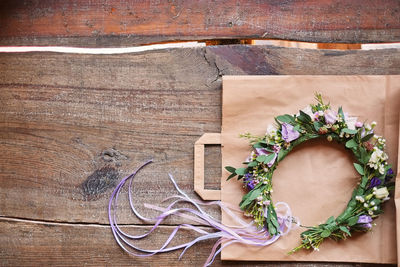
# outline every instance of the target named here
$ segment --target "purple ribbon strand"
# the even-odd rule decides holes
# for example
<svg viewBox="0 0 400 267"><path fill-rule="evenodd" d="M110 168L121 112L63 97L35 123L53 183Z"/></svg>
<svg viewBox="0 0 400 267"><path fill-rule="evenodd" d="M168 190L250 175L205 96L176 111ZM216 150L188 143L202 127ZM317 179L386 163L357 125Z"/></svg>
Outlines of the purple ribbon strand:
<svg viewBox="0 0 400 267"><path fill-rule="evenodd" d="M189 248L201 241L211 239L218 239L213 247L209 256L203 266L210 266L215 258L223 248L235 243L239 243L256 246L267 246L273 243L293 229L293 223L297 228L300 224L298 219L293 217L289 206L283 202L276 203L276 209L280 226L280 233L271 238L265 229L257 229L252 221L249 223L244 221L238 216L233 213L233 211L242 212L238 209L220 201L211 201L207 202L194 200L190 198L180 189L171 175L168 176L179 194L168 198L164 200L175 200L165 208L158 207L150 204L143 204L147 208L162 212L156 218L147 218L141 215L135 208L133 204L132 187L132 181L136 174L144 167L153 161L149 160L142 165L133 173L123 178L114 190L109 201L108 210L108 216L113 236L120 247L129 254L138 257L148 257L159 253L163 253L182 249L179 260ZM148 223L154 224L152 228L146 233L139 235L131 235L123 231L118 225L116 215L118 198L122 188L129 179L128 192L128 196L131 209L134 214L140 219ZM173 215L194 221L198 226L184 223L176 226L160 248L156 249L144 249L134 245L131 241L145 238L149 235L168 217ZM237 225L229 226L223 224L205 212L200 206L218 205L227 215L229 215ZM201 235L189 242L174 246L169 246L174 237L181 228L191 229ZM175 206L180 203L186 203L191 204L194 208L184 208ZM209 232L199 227L201 226L211 228Z"/></svg>

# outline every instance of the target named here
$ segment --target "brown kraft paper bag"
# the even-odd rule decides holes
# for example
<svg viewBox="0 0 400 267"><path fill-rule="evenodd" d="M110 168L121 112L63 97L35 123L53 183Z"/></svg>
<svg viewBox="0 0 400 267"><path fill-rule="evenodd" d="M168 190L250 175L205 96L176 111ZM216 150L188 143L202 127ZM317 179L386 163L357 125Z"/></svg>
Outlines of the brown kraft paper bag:
<svg viewBox="0 0 400 267"><path fill-rule="evenodd" d="M357 116L359 121L378 122L374 133L384 136L387 141L386 151L398 179L399 124L400 76L223 76L223 112L221 140L222 144L222 167L229 166L240 167L251 150L247 140L239 138L239 134L247 132L257 135L264 135L268 125L274 123L274 117L284 114L295 114L301 109L315 102L314 96L315 92L321 93L325 101L331 103L332 109L336 109L340 106L351 116ZM274 202L283 201L289 204L294 216L299 218L302 225L310 226L325 222L331 216L337 216L344 210L360 178L353 166L354 158L342 145L322 139L307 142L294 149L279 165L274 174L273 181L274 188L273 197ZM367 233L356 233L346 240L337 242L330 240L325 240L320 247L320 251L310 251L302 250L290 255L286 254L292 249L300 244L300 234L305 228L296 229L269 246L261 248L236 244L223 248L221 256L222 260L293 261L367 262L372 263L396 263L396 215L393 197L384 206L384 213L375 220L376 225ZM221 180L221 200L237 206L246 192L241 181L233 179L226 181L229 174L224 169ZM230 217L222 212L222 222L228 225L235 225ZM400 197L400 191L395 196Z"/></svg>

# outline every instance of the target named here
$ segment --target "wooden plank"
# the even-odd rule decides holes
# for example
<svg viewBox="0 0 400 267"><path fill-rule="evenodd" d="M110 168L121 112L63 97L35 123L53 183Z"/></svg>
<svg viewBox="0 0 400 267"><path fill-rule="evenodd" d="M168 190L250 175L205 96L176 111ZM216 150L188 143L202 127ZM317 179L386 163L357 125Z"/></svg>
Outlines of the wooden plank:
<svg viewBox="0 0 400 267"><path fill-rule="evenodd" d="M400 49L361 51L326 51L280 48L261 46L220 46L206 48L165 50L123 55L83 55L46 53L0 54L0 216L62 222L108 223L106 208L113 187L121 178L149 158L154 158L155 162L140 173L135 182L135 204L148 216L157 214L143 208L142 203L158 203L166 197L176 193L167 177L168 172L172 173L183 190L196 197L193 191L193 144L204 132L220 132L221 122L221 75L240 74L400 74ZM206 148L206 175L216 178L209 188L218 189L220 169L220 152L217 147ZM141 223L129 213L128 203L125 198L120 205L122 223ZM208 210L215 216L219 217L219 210ZM177 223L173 219L167 223Z"/></svg>
<svg viewBox="0 0 400 267"><path fill-rule="evenodd" d="M61 45L84 46L127 46L167 41L186 40L241 39L267 38L316 42L355 43L400 41L400 2L396 0L307 0L283 1L277 0L259 1L255 0L249 1L242 0L234 1L157 1L151 0L137 1L133 0L117 1L94 0L89 2L84 0L62 1L51 0L33 1L29 0L17 1L8 0L0 2L0 45Z"/></svg>
<svg viewBox="0 0 400 267"><path fill-rule="evenodd" d="M201 266L210 253L214 242L207 241L199 243L187 251L180 261L178 259L180 251L153 256L149 258L132 257L120 249L114 240L109 227L92 225L44 224L0 219L0 265L5 266L120 266ZM134 243L147 248L162 244L173 229L168 226L163 226L146 241ZM295 265L291 263L280 263L272 262L268 263L234 262L221 262L218 256L212 266L276 266L289 267ZM185 230L180 231L179 242L187 242L193 238L192 232ZM140 234L150 227L132 227L123 227L132 234ZM327 264L296 263L295 266L307 267L327 266ZM337 267L351 267L355 264L331 263L328 266ZM357 266L381 266L368 264L357 264Z"/></svg>

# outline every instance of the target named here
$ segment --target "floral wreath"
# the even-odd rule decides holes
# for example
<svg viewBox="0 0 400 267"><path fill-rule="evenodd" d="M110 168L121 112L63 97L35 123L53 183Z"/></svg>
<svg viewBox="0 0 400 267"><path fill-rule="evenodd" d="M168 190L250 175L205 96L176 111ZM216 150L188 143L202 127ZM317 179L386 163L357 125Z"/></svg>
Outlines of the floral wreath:
<svg viewBox="0 0 400 267"><path fill-rule="evenodd" d="M295 115L283 115L275 117L276 127L269 125L265 136L254 136L248 133L240 136L249 139L252 149L251 155L244 162L247 166L243 168L225 167L227 171L231 173L228 180L236 176L238 180L242 179L245 187L249 190L240 203L240 208L245 211L245 215L253 218L254 222L261 228L267 231L271 237L281 234L279 219L271 197L272 187L272 176L278 165L294 147L308 140L324 137L330 142L334 140L343 145L354 154L356 161L353 166L361 176L359 185L355 188L345 210L337 217L330 216L325 223L310 227L300 235L301 239L301 244L290 252L290 254L303 248L317 250L324 239L329 238L335 240L345 239L351 236L351 232L368 232L372 227L371 222L382 212L381 204L389 199L389 191L393 189L394 184L391 180L395 174L387 161L388 157L384 150L386 141L383 137L374 134L375 121L370 124L357 121L357 117L350 117L340 107L337 112L331 109L330 103L324 104L321 94L316 94L317 103L309 105Z"/></svg>

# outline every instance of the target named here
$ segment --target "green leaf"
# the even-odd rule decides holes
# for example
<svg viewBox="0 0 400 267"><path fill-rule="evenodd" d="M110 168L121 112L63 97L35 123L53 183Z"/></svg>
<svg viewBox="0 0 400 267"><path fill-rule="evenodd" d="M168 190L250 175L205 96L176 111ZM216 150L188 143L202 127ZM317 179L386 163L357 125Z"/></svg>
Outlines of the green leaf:
<svg viewBox="0 0 400 267"><path fill-rule="evenodd" d="M275 227L272 223L273 222L269 222L268 225L268 231L272 237L273 236L277 233L277 231Z"/></svg>
<svg viewBox="0 0 400 267"><path fill-rule="evenodd" d="M365 136L361 139L362 142L366 142L367 141L374 136L374 133L370 133L372 134L369 134Z"/></svg>
<svg viewBox="0 0 400 267"><path fill-rule="evenodd" d="M230 166L226 166L225 168L228 172L233 173L235 173L236 168Z"/></svg>
<svg viewBox="0 0 400 267"><path fill-rule="evenodd" d="M235 173L238 175L245 175L246 171L246 168L239 168L235 170Z"/></svg>
<svg viewBox="0 0 400 267"><path fill-rule="evenodd" d="M343 226L339 226L339 229L343 232L350 236L351 236L351 234L347 227Z"/></svg>
<svg viewBox="0 0 400 267"><path fill-rule="evenodd" d="M256 143L252 146L255 148L263 148L262 144L259 142Z"/></svg>
<svg viewBox="0 0 400 267"><path fill-rule="evenodd" d="M344 128L343 127L342 132L350 134L356 134L357 132L357 130L347 129L349 128Z"/></svg>
<svg viewBox="0 0 400 267"><path fill-rule="evenodd" d="M281 115L276 117L276 119L282 122L289 123L294 123L295 121L294 117L290 115L286 114L285 115Z"/></svg>
<svg viewBox="0 0 400 267"><path fill-rule="evenodd" d="M275 116L274 119L276 122L278 126L277 128L280 128L282 124L280 122Z"/></svg>
<svg viewBox="0 0 400 267"><path fill-rule="evenodd" d="M256 161L260 162L264 162L266 160L267 156L265 155L261 155L257 157L256 160Z"/></svg>
<svg viewBox="0 0 400 267"><path fill-rule="evenodd" d="M275 229L279 229L280 226L277 220L277 215L273 206L274 205L269 205L267 211L268 212L267 219L269 221L277 228Z"/></svg>
<svg viewBox="0 0 400 267"><path fill-rule="evenodd" d="M354 166L357 171L360 175L364 175L365 171L364 173L364 169L360 164L356 163L353 163Z"/></svg>
<svg viewBox="0 0 400 267"><path fill-rule="evenodd" d="M358 146L357 142L353 139L351 139L347 141L345 145L347 148L353 148Z"/></svg>
<svg viewBox="0 0 400 267"><path fill-rule="evenodd" d="M339 107L338 111L338 115L339 113L344 121L345 118L344 113L342 107Z"/></svg>
<svg viewBox="0 0 400 267"><path fill-rule="evenodd" d="M370 156L369 158L369 154L364 147L360 147L359 149L360 153L360 162L363 164L367 164L369 160Z"/></svg>
<svg viewBox="0 0 400 267"><path fill-rule="evenodd" d="M254 167L258 165L258 162L256 161L251 161L253 162L249 162L247 166L250 167Z"/></svg>
<svg viewBox="0 0 400 267"><path fill-rule="evenodd" d="M291 151L286 149L281 149L278 154L277 161L278 159L278 163L279 162Z"/></svg>
<svg viewBox="0 0 400 267"><path fill-rule="evenodd" d="M235 174L237 173L233 173L226 179L229 180L237 175Z"/></svg>
<svg viewBox="0 0 400 267"><path fill-rule="evenodd" d="M297 119L305 123L310 123L311 121L311 117L307 114L300 110L300 115L296 118L299 118Z"/></svg>
<svg viewBox="0 0 400 267"><path fill-rule="evenodd" d="M300 132L301 127L300 126L299 124L298 124L294 126L293 130L299 132Z"/></svg>
<svg viewBox="0 0 400 267"><path fill-rule="evenodd" d="M353 226L353 225L357 224L359 218L358 216L354 216L348 219L348 224L349 226Z"/></svg>
<svg viewBox="0 0 400 267"><path fill-rule="evenodd" d="M315 121L313 122L314 128L318 133L319 130L323 125L319 122L318 121Z"/></svg>
<svg viewBox="0 0 400 267"><path fill-rule="evenodd" d="M240 204L240 208L243 210L244 209L255 199L260 195L261 191L261 189L259 188L255 188L257 189L254 189L245 195L244 195L242 200Z"/></svg>
<svg viewBox="0 0 400 267"><path fill-rule="evenodd" d="M326 222L326 224L330 224L334 222L335 220L334 216L331 216L331 218L330 216Z"/></svg>
<svg viewBox="0 0 400 267"><path fill-rule="evenodd" d="M326 229L323 231L322 231L320 236L324 238L326 238L330 236L331 235L331 231Z"/></svg>
<svg viewBox="0 0 400 267"><path fill-rule="evenodd" d="M270 162L275 156L275 155L276 154L272 153L267 156L266 157L264 161L264 164L266 164Z"/></svg>

